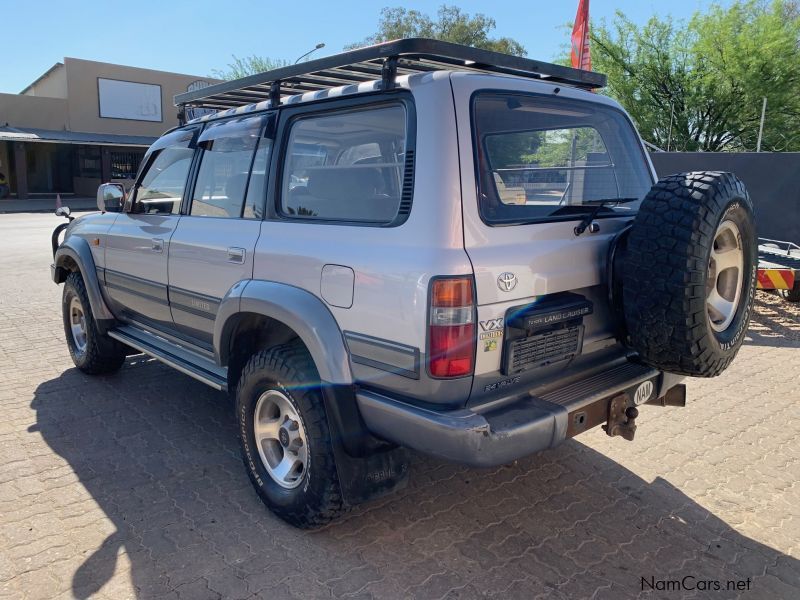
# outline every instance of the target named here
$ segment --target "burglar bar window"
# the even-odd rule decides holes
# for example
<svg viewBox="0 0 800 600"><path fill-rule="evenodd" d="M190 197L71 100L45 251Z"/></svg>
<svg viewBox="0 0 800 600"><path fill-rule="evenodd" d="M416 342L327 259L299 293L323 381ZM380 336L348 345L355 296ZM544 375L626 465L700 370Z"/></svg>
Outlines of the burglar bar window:
<svg viewBox="0 0 800 600"><path fill-rule="evenodd" d="M134 179L137 173L144 153L125 151L110 151L111 175L111 179Z"/></svg>

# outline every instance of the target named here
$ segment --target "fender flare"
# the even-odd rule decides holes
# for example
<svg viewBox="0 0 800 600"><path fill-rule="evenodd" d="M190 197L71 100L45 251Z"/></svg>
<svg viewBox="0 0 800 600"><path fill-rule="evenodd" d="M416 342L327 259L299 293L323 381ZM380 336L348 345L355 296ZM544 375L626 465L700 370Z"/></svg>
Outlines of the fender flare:
<svg viewBox="0 0 800 600"><path fill-rule="evenodd" d="M68 269L64 266L68 258L74 261L77 265L85 283L91 307L93 317L102 330L106 324L114 322L114 317L103 299L91 250L87 241L79 236L71 236L64 240L55 252L53 278L56 283L62 283L66 280Z"/></svg>
<svg viewBox="0 0 800 600"><path fill-rule="evenodd" d="M315 295L298 287L266 280L248 280L238 282L228 292L219 306L214 330L213 345L217 363L224 367L229 362L230 338L236 327L239 315L250 313L259 314L279 321L296 332L308 349L323 382L334 384L351 385L353 381L347 348L341 331L328 307Z"/></svg>
<svg viewBox="0 0 800 600"><path fill-rule="evenodd" d="M214 346L216 358L220 365L227 365L229 359L230 339L236 328L240 315L255 313L274 319L292 329L306 345L317 368L322 383L321 390L333 446L335 461L343 498L348 505L355 505L384 495L404 486L407 481L408 465L406 452L372 436L363 424L353 391L353 381L347 348L341 331L328 307L315 295L298 287L265 280L243 280L234 285L222 300L217 315L214 333Z"/></svg>

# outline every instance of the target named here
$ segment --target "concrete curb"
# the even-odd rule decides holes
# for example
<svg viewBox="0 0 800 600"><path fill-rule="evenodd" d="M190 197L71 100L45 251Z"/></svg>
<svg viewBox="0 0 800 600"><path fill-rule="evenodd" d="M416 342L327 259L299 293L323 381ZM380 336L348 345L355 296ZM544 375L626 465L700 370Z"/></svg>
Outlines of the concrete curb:
<svg viewBox="0 0 800 600"><path fill-rule="evenodd" d="M31 213L51 213L55 211L56 206L55 199L51 198L45 199L29 199L25 200L9 199L0 200L0 214ZM73 212L81 211L81 212L97 210L96 198L70 198L68 199L62 199L62 206L69 206Z"/></svg>

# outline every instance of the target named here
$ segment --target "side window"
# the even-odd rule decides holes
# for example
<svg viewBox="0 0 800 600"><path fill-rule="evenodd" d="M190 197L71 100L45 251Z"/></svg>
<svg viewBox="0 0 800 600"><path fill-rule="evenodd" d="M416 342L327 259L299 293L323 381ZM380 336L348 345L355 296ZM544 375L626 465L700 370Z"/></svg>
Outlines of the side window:
<svg viewBox="0 0 800 600"><path fill-rule="evenodd" d="M237 218L243 217L245 200L253 155L258 143L264 116L257 116L213 123L200 135L199 146L203 149L189 215L214 217ZM262 166L261 173L266 172Z"/></svg>
<svg viewBox="0 0 800 600"><path fill-rule="evenodd" d="M133 212L149 214L178 214L190 167L194 150L188 147L174 146L168 146L159 150L155 150L156 154L145 171L136 192L133 208Z"/></svg>
<svg viewBox="0 0 800 600"><path fill-rule="evenodd" d="M325 113L296 119L290 126L287 150L282 172L280 210L283 215L290 218L387 224L392 222L398 214L402 195L406 145L406 109L401 105L385 106Z"/></svg>

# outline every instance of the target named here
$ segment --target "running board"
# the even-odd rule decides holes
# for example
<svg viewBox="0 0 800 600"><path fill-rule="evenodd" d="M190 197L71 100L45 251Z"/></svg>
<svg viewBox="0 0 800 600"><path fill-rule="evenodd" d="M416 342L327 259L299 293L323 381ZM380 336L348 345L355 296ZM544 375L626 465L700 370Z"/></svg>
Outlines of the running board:
<svg viewBox="0 0 800 600"><path fill-rule="evenodd" d="M127 345L156 359L173 368L218 390L227 391L227 368L218 366L208 359L190 350L149 332L132 326L121 326L107 332L109 336Z"/></svg>

